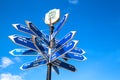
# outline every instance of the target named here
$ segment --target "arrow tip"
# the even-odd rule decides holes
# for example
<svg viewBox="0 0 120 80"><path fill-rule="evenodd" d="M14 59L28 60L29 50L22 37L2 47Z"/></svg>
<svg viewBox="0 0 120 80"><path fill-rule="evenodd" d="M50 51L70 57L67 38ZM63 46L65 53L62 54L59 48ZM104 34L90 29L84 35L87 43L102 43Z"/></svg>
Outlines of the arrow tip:
<svg viewBox="0 0 120 80"><path fill-rule="evenodd" d="M12 24L13 27L18 30L17 25L20 25L18 24Z"/></svg>
<svg viewBox="0 0 120 80"><path fill-rule="evenodd" d="M75 31L70 31L74 34L77 32Z"/></svg>
<svg viewBox="0 0 120 80"><path fill-rule="evenodd" d="M83 55L84 59L82 60L86 60L88 59L84 56Z"/></svg>
<svg viewBox="0 0 120 80"><path fill-rule="evenodd" d="M13 51L14 53L15 49L8 52L10 53L10 54L14 56Z"/></svg>
<svg viewBox="0 0 120 80"><path fill-rule="evenodd" d="M20 68L22 70L23 70L22 66L23 68L23 64Z"/></svg>
<svg viewBox="0 0 120 80"><path fill-rule="evenodd" d="M31 23L31 21L25 20L25 22L28 26L29 23Z"/></svg>
<svg viewBox="0 0 120 80"><path fill-rule="evenodd" d="M68 17L69 13L66 13L65 16Z"/></svg>
<svg viewBox="0 0 120 80"><path fill-rule="evenodd" d="M81 49L83 53L81 54L85 54L86 52L82 49Z"/></svg>
<svg viewBox="0 0 120 80"><path fill-rule="evenodd" d="M15 35L9 35L11 36L7 36L15 43L14 39L15 37Z"/></svg>
<svg viewBox="0 0 120 80"><path fill-rule="evenodd" d="M74 44L76 44L80 41L78 40L71 40L76 43Z"/></svg>

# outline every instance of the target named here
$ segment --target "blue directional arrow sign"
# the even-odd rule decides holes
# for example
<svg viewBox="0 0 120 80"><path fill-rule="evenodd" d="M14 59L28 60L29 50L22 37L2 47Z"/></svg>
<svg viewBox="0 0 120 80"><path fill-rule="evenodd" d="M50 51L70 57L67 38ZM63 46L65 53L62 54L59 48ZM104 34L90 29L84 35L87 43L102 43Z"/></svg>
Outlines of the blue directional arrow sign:
<svg viewBox="0 0 120 80"><path fill-rule="evenodd" d="M68 14L65 14L59 25L56 27L51 37L51 40L56 36L66 21L68 17Z"/></svg>
<svg viewBox="0 0 120 80"><path fill-rule="evenodd" d="M37 37L33 36L32 39L35 46L41 54L46 60L48 60L48 56L46 55L49 55L45 53L45 49L39 41L39 39Z"/></svg>
<svg viewBox="0 0 120 80"><path fill-rule="evenodd" d="M66 35L57 43L55 47L57 50L70 41L74 36L76 32L77 31L71 31Z"/></svg>
<svg viewBox="0 0 120 80"><path fill-rule="evenodd" d="M16 44L29 48L36 51L37 49L31 41L27 40L24 38L23 38L20 36L18 36L12 35L8 37Z"/></svg>
<svg viewBox="0 0 120 80"><path fill-rule="evenodd" d="M52 66L54 71L58 74L59 74L59 70L58 67L53 65L54 66Z"/></svg>
<svg viewBox="0 0 120 80"><path fill-rule="evenodd" d="M33 26L33 23L29 21L26 21L26 25L27 24L29 29L36 35L39 37L41 37L39 38L45 42L45 45L46 43L48 47L49 45L49 41L47 40L45 35L38 29L37 30L37 26L36 28L34 24Z"/></svg>
<svg viewBox="0 0 120 80"><path fill-rule="evenodd" d="M14 28L18 30L19 31L23 32L34 35L34 33L33 32L29 30L29 28L21 24L12 24Z"/></svg>
<svg viewBox="0 0 120 80"><path fill-rule="evenodd" d="M35 60L35 61L23 64L20 68L22 70L24 70L36 67L42 65L46 64L48 62L44 59L38 59L40 60Z"/></svg>
<svg viewBox="0 0 120 80"><path fill-rule="evenodd" d="M14 34L14 36L19 37L21 37L29 41L33 40L29 37L23 36L16 34Z"/></svg>
<svg viewBox="0 0 120 80"><path fill-rule="evenodd" d="M64 55L65 58L70 59L74 59L79 61L83 61L87 59L85 56L78 53L68 53Z"/></svg>
<svg viewBox="0 0 120 80"><path fill-rule="evenodd" d="M76 71L75 67L69 64L64 62L57 59L58 60L56 60L53 62L51 63L54 65L68 70L75 72Z"/></svg>
<svg viewBox="0 0 120 80"><path fill-rule="evenodd" d="M53 53L50 59L52 61L56 60L57 59L63 55L69 52L73 49L74 49L74 48L78 42L77 40L72 40L71 42L64 46L62 46L64 47L59 50Z"/></svg>
<svg viewBox="0 0 120 80"><path fill-rule="evenodd" d="M28 27L21 24L12 24L14 28L18 30L19 31L32 35L35 35ZM45 34L44 34L46 39L48 40L49 38L49 36Z"/></svg>
<svg viewBox="0 0 120 80"><path fill-rule="evenodd" d="M29 49L21 48L17 48L19 49L15 49L9 52L11 55L16 56L38 56L39 54L39 53L33 50Z"/></svg>
<svg viewBox="0 0 120 80"><path fill-rule="evenodd" d="M81 55L85 54L85 51L83 49L79 48L74 48L74 49L69 52L72 53L77 53Z"/></svg>

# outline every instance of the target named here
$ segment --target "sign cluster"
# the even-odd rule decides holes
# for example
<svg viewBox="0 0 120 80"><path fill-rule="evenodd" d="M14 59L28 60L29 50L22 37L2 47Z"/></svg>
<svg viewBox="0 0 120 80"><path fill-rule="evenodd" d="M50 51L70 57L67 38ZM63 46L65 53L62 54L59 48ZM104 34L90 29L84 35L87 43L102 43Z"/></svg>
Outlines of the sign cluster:
<svg viewBox="0 0 120 80"><path fill-rule="evenodd" d="M44 33L40 30L30 21L26 21L26 25L28 26L25 26L21 24L13 24L13 27L19 31L23 32L27 34L31 35L31 37L29 37L18 35L10 35L9 38L16 44L20 46L22 46L26 48L19 49L15 49L9 52L14 56L36 56L36 60L33 61L28 63L23 64L20 68L22 70L30 69L31 68L46 64L50 63L52 64L52 68L56 71L57 74L59 74L59 69L60 67L74 72L76 71L76 68L72 65L67 63L67 60L71 60L72 59L80 61L86 60L86 58L83 54L86 52L84 50L80 48L76 48L76 46L78 42L78 40L72 40L74 36L76 33L76 31L71 31L64 36L64 37L59 40L58 41L55 37L58 33L66 21L68 17L68 14L65 14L63 18L55 28L55 29L51 35L48 35ZM60 11L57 9L58 10L53 10L49 12L50 14L47 13L46 16L48 17L45 19L45 23L48 24L50 24L49 19L48 21L49 16L52 16L51 20L52 22L50 23L55 23L55 21L58 21L60 14L59 16ZM48 47L50 46L50 42L53 38L55 43L53 47L52 48Z"/></svg>

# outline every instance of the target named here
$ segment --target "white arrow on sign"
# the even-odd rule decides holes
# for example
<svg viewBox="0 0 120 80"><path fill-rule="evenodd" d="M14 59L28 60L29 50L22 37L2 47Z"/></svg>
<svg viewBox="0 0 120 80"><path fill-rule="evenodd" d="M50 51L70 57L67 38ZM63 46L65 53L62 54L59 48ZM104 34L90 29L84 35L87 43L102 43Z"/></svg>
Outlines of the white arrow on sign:
<svg viewBox="0 0 120 80"><path fill-rule="evenodd" d="M35 34L31 31L30 31L28 27L21 24L12 24L13 27L17 30L25 33L34 35Z"/></svg>
<svg viewBox="0 0 120 80"><path fill-rule="evenodd" d="M63 47L61 46L63 46L71 40L74 36L76 32L77 31L71 31L66 35L59 41L58 40L58 44L57 42L55 47L57 51L58 50L61 48Z"/></svg>
<svg viewBox="0 0 120 80"><path fill-rule="evenodd" d="M37 49L31 41L27 40L24 38L20 36L12 35L10 36L8 36L15 44L29 48L33 50L37 51Z"/></svg>
<svg viewBox="0 0 120 80"><path fill-rule="evenodd" d="M38 59L40 60L36 60L28 63L23 64L20 68L22 70L26 70L31 68L38 67L38 66L46 64L48 62L44 59Z"/></svg>
<svg viewBox="0 0 120 80"><path fill-rule="evenodd" d="M68 53L64 55L65 58L70 59L74 59L79 61L83 61L87 59L85 56L78 53Z"/></svg>
<svg viewBox="0 0 120 80"><path fill-rule="evenodd" d="M22 32L32 35L35 35L28 27L21 24L12 24L15 29ZM44 34L46 39L49 40L49 36L45 34Z"/></svg>
<svg viewBox="0 0 120 80"><path fill-rule="evenodd" d="M62 27L65 23L68 17L68 14L65 14L63 18L60 22L58 26L56 27L52 35L51 36L51 40L56 36L61 29Z"/></svg>
<svg viewBox="0 0 120 80"><path fill-rule="evenodd" d="M45 49L39 41L39 38L38 40L36 36L32 36L32 40L35 46L41 54L46 60L49 60L47 54L45 53Z"/></svg>
<svg viewBox="0 0 120 80"><path fill-rule="evenodd" d="M77 53L81 55L85 54L85 51L83 49L79 48L74 48L74 49L69 52L72 53Z"/></svg>
<svg viewBox="0 0 120 80"><path fill-rule="evenodd" d="M48 47L49 45L49 40L46 39L46 35L41 32L34 24L33 26L33 23L29 21L26 21L26 25L27 24L29 29L36 35L39 37L40 37L40 39L44 41L45 45L46 43Z"/></svg>
<svg viewBox="0 0 120 80"><path fill-rule="evenodd" d="M50 60L53 61L54 61L63 55L69 52L73 49L74 49L76 45L78 42L78 40L72 40L71 42L64 46L62 47L64 48L62 48L51 55L51 56Z"/></svg>
<svg viewBox="0 0 120 80"><path fill-rule="evenodd" d="M58 67L53 65L54 66L52 66L54 71L58 74L59 74L59 70Z"/></svg>
<svg viewBox="0 0 120 80"><path fill-rule="evenodd" d="M68 70L75 72L76 70L74 66L64 62L57 59L58 60L56 60L53 62L51 63L54 65Z"/></svg>
<svg viewBox="0 0 120 80"><path fill-rule="evenodd" d="M9 52L11 55L16 56L38 56L39 54L39 53L33 50L22 48L19 48L15 49Z"/></svg>

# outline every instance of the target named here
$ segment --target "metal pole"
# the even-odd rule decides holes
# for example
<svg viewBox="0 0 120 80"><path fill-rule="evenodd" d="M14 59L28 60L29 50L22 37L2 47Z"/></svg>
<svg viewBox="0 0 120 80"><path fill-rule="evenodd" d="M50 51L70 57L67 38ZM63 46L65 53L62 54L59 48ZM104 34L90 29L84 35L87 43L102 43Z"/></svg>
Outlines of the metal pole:
<svg viewBox="0 0 120 80"><path fill-rule="evenodd" d="M52 65L53 64L49 63L47 65L47 79L45 80L51 80L51 69Z"/></svg>
<svg viewBox="0 0 120 80"><path fill-rule="evenodd" d="M51 23L51 18L50 20L50 46L48 47L52 48L54 45L54 39L51 40L51 36L54 30L54 27ZM52 65L53 64L49 63L47 65L47 76L46 80L51 80L51 71Z"/></svg>

